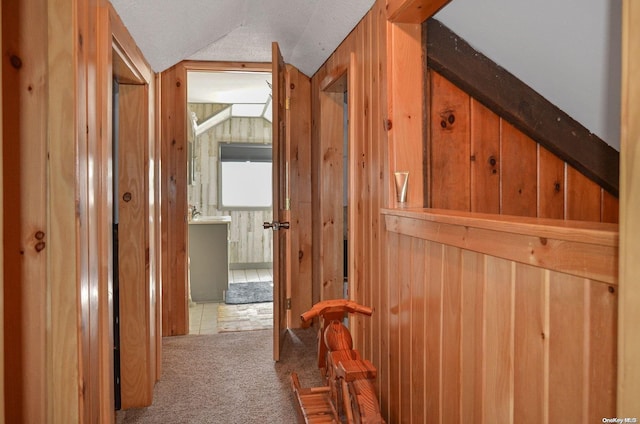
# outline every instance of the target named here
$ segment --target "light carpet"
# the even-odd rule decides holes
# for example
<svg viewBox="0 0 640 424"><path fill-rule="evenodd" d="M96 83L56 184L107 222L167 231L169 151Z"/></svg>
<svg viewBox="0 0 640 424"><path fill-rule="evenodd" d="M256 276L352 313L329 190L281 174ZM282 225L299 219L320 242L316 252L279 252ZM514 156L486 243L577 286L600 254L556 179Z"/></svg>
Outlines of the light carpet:
<svg viewBox="0 0 640 424"><path fill-rule="evenodd" d="M163 338L163 374L154 391L153 403L150 407L120 411L118 415L118 424L147 423L187 424L209 423L231 424L236 423L277 424L298 422L294 396L290 384L290 374L294 371L299 374L301 383L305 388L322 384L317 366L316 333L312 328L304 330L295 330L287 332L279 363L272 360L272 331L268 330L228 333L200 336L187 336L167 337Z"/></svg>

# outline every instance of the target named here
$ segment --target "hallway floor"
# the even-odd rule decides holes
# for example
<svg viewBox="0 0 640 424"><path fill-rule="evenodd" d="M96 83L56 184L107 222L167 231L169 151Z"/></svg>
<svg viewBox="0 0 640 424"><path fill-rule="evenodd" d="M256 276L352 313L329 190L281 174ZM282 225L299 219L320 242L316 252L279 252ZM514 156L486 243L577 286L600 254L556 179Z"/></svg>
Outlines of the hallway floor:
<svg viewBox="0 0 640 424"><path fill-rule="evenodd" d="M226 331L238 331L268 328L272 327L273 311L273 302L236 305L227 305L223 303L212 302L210 303L195 303L190 306L189 313L190 334L194 335L213 334ZM247 270L229 270L229 284L254 281L273 281L272 269L251 269Z"/></svg>

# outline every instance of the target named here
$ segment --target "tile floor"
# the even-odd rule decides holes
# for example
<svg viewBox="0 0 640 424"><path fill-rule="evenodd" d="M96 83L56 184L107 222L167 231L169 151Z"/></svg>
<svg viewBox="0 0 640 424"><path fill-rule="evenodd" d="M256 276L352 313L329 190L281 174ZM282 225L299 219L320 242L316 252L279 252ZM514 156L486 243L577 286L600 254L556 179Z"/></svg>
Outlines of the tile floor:
<svg viewBox="0 0 640 424"><path fill-rule="evenodd" d="M216 334L218 331L218 309L219 303L195 303L190 306L189 311L190 334L198 335L209 334ZM249 270L229 270L229 284L240 282L259 281L272 281L272 269L251 269ZM248 316L258 314L261 320L271 319L272 315L268 316L264 315L268 312L264 304L254 304L255 307L243 305L237 305L240 311L245 310ZM228 321L230 317L223 318ZM239 318L242 313L238 314Z"/></svg>

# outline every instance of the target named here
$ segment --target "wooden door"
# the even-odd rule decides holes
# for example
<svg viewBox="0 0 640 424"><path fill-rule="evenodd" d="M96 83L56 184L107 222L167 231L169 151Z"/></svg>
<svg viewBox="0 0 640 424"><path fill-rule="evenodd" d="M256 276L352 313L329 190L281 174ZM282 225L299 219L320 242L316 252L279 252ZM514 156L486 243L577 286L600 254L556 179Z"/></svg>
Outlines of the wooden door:
<svg viewBox="0 0 640 424"><path fill-rule="evenodd" d="M148 158L147 145L142 141L147 139L147 86L120 84L119 91L118 135L119 139L117 156L118 164L117 174L118 184L117 190L118 200L118 245L119 282L121 389L122 409L151 405L155 378L152 351L155 345L151 338L149 305L148 231L148 215L146 178Z"/></svg>
<svg viewBox="0 0 640 424"><path fill-rule="evenodd" d="M285 85L285 64L277 43L272 42L272 90L273 112L272 129L273 133L272 142L272 171L273 221L270 225L274 232L273 245L273 338L273 352L274 360L278 361L287 326L287 290L290 280L289 264L290 260L290 234L288 229L290 214L288 202L288 148L286 142L285 130L286 126L285 113L286 90Z"/></svg>

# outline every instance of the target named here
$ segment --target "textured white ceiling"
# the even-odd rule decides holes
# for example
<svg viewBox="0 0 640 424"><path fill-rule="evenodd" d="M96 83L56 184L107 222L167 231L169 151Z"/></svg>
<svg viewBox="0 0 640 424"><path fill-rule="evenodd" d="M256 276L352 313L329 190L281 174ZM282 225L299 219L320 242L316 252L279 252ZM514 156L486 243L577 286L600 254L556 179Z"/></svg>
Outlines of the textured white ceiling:
<svg viewBox="0 0 640 424"><path fill-rule="evenodd" d="M285 61L295 66L308 76L312 76L367 12L376 0L111 0L113 6L155 72L160 72L185 59L216 61L271 62L271 41L278 42Z"/></svg>

